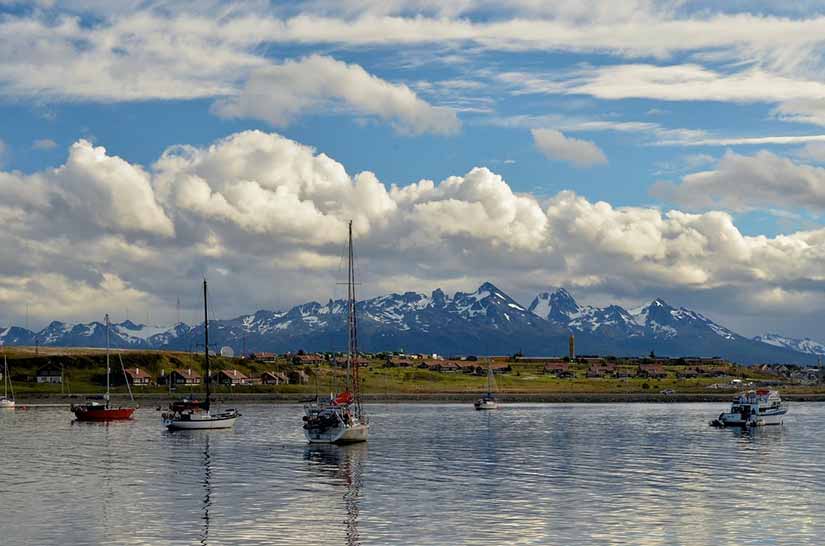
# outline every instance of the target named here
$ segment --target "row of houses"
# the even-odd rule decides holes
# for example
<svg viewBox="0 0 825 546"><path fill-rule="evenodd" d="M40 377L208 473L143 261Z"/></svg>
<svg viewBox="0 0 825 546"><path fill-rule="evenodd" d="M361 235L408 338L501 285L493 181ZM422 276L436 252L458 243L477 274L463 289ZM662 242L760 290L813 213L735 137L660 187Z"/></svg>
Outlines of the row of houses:
<svg viewBox="0 0 825 546"><path fill-rule="evenodd" d="M235 369L225 369L215 372L212 376L212 382L226 386L261 385L302 384L308 383L310 376L303 370L290 370L285 372L273 371L265 371L257 376L249 376ZM187 386L201 384L203 380L202 376L190 369L174 369L167 376L164 370L157 381L158 385ZM127 375L131 377L127 369ZM151 384L147 382L143 385Z"/></svg>
<svg viewBox="0 0 825 546"><path fill-rule="evenodd" d="M628 378L633 377L651 379L660 379L668 376L662 364L640 364L636 366L621 366L608 362L593 363L588 367L585 374L587 378L604 378L608 377L619 378ZM677 378L712 377L720 377L728 374L725 367L692 367L677 371ZM570 362L547 362L544 367L544 373L560 378L570 378L575 376L575 372L570 367Z"/></svg>
<svg viewBox="0 0 825 546"><path fill-rule="evenodd" d="M676 358L651 356L645 357L623 357L592 355L580 355L575 357L541 356L532 357L519 356L515 357L515 361L521 363L546 364L557 364L562 363L592 365L603 365L607 364L631 366L649 365L694 367L699 366L703 367L712 366L717 367L731 365L728 361L719 357L680 357Z"/></svg>
<svg viewBox="0 0 825 546"><path fill-rule="evenodd" d="M444 373L463 373L477 375L485 375L489 367L495 374L509 373L513 370L508 362L498 362L486 363L475 360L425 360L421 361L404 358L390 357L385 362L383 367L392 368L413 368Z"/></svg>
<svg viewBox="0 0 825 546"><path fill-rule="evenodd" d="M640 364L634 368L627 366L618 366L610 362L595 364L591 364L584 376L588 378L614 377L618 378L633 377L641 377L647 379L661 379L667 376L667 373L661 364ZM544 365L544 373L552 375L559 378L566 378L575 377L575 372L571 370L569 362L551 362Z"/></svg>
<svg viewBox="0 0 825 546"><path fill-rule="evenodd" d="M303 384L309 381L309 375L303 370L290 370L286 372L266 371L255 377L251 377L236 369L221 369L212 374L211 379L213 383L229 386L242 385L255 385ZM161 375L155 378L146 370L138 367L125 369L129 383L134 386L168 385L177 386L191 386L203 384L203 375L190 368L177 368L172 370L167 374L165 370L161 370ZM36 383L61 384L65 376L62 369L58 364L50 363L37 370L35 377Z"/></svg>
<svg viewBox="0 0 825 546"><path fill-rule="evenodd" d="M298 366L317 366L330 362L334 365L345 365L345 360L332 357L331 361L327 359L326 355L317 353L301 354L293 354L287 353L281 357L288 362ZM277 353L264 352L250 353L249 358L261 362L275 362L279 357ZM357 357L353 359L353 363L360 367L366 367L371 363L368 359L361 357Z"/></svg>

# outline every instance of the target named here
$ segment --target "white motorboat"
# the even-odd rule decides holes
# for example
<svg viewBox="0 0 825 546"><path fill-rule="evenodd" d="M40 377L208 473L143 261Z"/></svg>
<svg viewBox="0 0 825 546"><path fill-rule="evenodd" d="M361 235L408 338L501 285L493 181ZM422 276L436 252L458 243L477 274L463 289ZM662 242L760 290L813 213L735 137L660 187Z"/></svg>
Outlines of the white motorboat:
<svg viewBox="0 0 825 546"><path fill-rule="evenodd" d="M787 412L787 407L777 391L763 389L741 392L733 401L730 411L721 413L717 419L711 421L711 425L719 427L750 427L770 425L781 425Z"/></svg>
<svg viewBox="0 0 825 546"><path fill-rule="evenodd" d="M15 408L16 404L13 387L9 373L6 355L4 353L4 367L3 372L4 394L0 399L0 408L6 408L10 409ZM11 393L11 397L9 397L9 390Z"/></svg>
<svg viewBox="0 0 825 546"><path fill-rule="evenodd" d="M474 402L474 408L477 410L491 410L498 409L499 405L496 399L495 393L496 387L495 381L492 370L491 365L488 365L487 380L487 392L480 398Z"/></svg>
<svg viewBox="0 0 825 546"><path fill-rule="evenodd" d="M170 430L203 430L232 428L241 415L236 409L227 409L217 413L211 412L211 372L209 362L209 355L207 285L206 278L203 282L204 308L204 344L206 396L204 402L180 401L170 404L170 412L163 414L163 424Z"/></svg>
<svg viewBox="0 0 825 546"><path fill-rule="evenodd" d="M354 359L358 354L355 303L355 288L354 257L352 235L352 223L350 220L348 235L348 340L346 370L345 390L336 396L332 396L326 401L319 400L316 393L316 400L304 406L303 427L306 440L311 443L333 443L338 444L364 442L368 440L369 428L368 418L361 405L360 394L359 365Z"/></svg>

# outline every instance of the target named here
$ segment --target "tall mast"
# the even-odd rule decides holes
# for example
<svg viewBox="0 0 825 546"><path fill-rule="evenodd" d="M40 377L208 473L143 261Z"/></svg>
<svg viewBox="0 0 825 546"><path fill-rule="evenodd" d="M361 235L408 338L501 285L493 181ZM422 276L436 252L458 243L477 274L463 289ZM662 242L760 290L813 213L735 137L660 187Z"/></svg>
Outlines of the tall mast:
<svg viewBox="0 0 825 546"><path fill-rule="evenodd" d="M106 366L107 370L106 379L106 392L105 399L107 407L110 399L110 321L108 312L105 316L106 336Z"/></svg>
<svg viewBox="0 0 825 546"><path fill-rule="evenodd" d="M351 388L355 404L355 410L356 416L360 417L361 413L360 396L359 392L360 388L359 381L357 357L358 352L357 341L357 327L355 307L355 281L354 254L352 232L352 221L350 220L348 226L348 338L347 371L348 378L351 378Z"/></svg>
<svg viewBox="0 0 825 546"><path fill-rule="evenodd" d="M207 292L207 282L204 277L203 285L204 307L204 337L205 357L206 377L205 375L206 395L206 400L204 406L205 411L209 411L210 407L210 375L209 352L208 348L209 344L208 331L208 315Z"/></svg>

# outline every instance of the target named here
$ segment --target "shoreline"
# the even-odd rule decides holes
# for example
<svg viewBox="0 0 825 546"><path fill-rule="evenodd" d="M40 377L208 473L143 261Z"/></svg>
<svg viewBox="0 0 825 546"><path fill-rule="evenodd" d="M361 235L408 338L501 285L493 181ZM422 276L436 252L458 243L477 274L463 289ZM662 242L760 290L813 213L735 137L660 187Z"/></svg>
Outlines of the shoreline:
<svg viewBox="0 0 825 546"><path fill-rule="evenodd" d="M497 397L501 403L697 403L717 402L729 403L736 393L677 393L670 395L647 393L499 393ZM386 393L388 394L362 394L363 403L415 403L426 404L449 403L466 403L474 401L481 393ZM221 393L213 396L217 403L234 402L247 403L297 404L314 396L310 394L296 393ZM79 403L93 394L77 394L73 395L46 393L31 393L18 395L17 402L21 405L36 405L44 402L57 405ZM137 403L165 403L175 399L183 398L184 394L177 396L156 393L138 394L134 396ZM781 395L784 400L792 402L825 402L825 394L817 393L790 393ZM123 403L129 400L128 396L119 393L110 395L113 402ZM203 397L203 393L193 393L197 397Z"/></svg>

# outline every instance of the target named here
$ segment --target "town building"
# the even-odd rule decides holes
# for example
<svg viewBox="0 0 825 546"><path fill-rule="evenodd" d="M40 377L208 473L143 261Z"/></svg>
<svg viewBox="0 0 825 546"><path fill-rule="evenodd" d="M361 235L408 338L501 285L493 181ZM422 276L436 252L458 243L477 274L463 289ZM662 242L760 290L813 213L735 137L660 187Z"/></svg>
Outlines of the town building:
<svg viewBox="0 0 825 546"><path fill-rule="evenodd" d="M663 366L659 364L640 364L638 369L637 376L641 378L656 379L666 378L666 373Z"/></svg>
<svg viewBox="0 0 825 546"><path fill-rule="evenodd" d="M127 379L132 386L145 386L150 385L152 380L151 376L147 373L145 369L136 367L134 368L126 368L125 372Z"/></svg>
<svg viewBox="0 0 825 546"><path fill-rule="evenodd" d="M229 370L225 369L217 372L212 376L212 381L222 385L230 386L241 385L249 384L249 377L235 369Z"/></svg>
<svg viewBox="0 0 825 546"><path fill-rule="evenodd" d="M558 378L570 378L575 377L575 373L569 368L569 364L566 362L551 362L544 365L544 373L551 375Z"/></svg>
<svg viewBox="0 0 825 546"><path fill-rule="evenodd" d="M190 368L186 369L173 369L168 375L162 374L161 378L159 378L159 384L168 384L170 381L172 386L183 385L198 385L202 383L202 376Z"/></svg>
<svg viewBox="0 0 825 546"><path fill-rule="evenodd" d="M63 384L63 370L60 366L52 362L49 362L37 370L36 375L36 383L57 384Z"/></svg>
<svg viewBox="0 0 825 546"><path fill-rule="evenodd" d="M315 354L300 354L292 356L292 363L296 365L319 365L325 362L326 360L323 355Z"/></svg>
<svg viewBox="0 0 825 546"><path fill-rule="evenodd" d="M261 383L267 385L275 385L288 384L289 382L287 375L281 372L270 371L266 371L261 374L260 379Z"/></svg>

